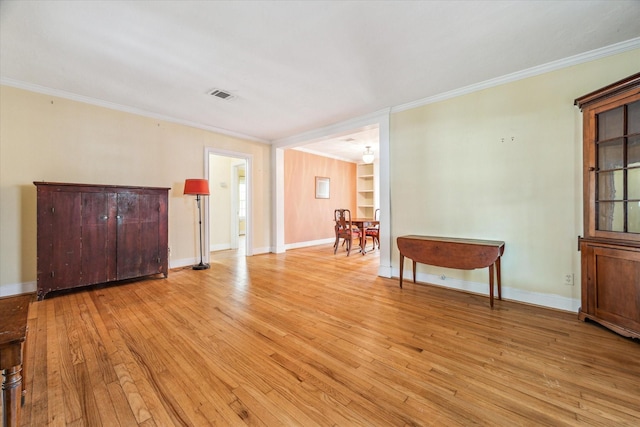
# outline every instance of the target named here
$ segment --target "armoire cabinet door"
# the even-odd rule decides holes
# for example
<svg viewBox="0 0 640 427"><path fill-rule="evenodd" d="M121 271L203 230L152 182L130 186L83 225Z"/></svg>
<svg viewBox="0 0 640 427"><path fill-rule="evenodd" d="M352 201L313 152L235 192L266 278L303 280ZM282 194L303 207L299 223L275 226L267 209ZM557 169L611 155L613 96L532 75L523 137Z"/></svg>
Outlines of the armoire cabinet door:
<svg viewBox="0 0 640 427"><path fill-rule="evenodd" d="M82 251L81 218L81 198L79 193L62 191L63 192L52 191L39 194L38 211L38 270L37 274L38 288L48 291L68 288L69 284L82 283L80 259Z"/></svg>
<svg viewBox="0 0 640 427"><path fill-rule="evenodd" d="M164 272L163 265L164 259L161 255L162 226L161 221L161 198L158 194L136 193L119 193L118 198L117 222L118 220L117 236L118 258L117 264L118 280Z"/></svg>
<svg viewBox="0 0 640 427"><path fill-rule="evenodd" d="M116 259L116 194L101 192L83 192L82 197L82 284L94 284L117 280Z"/></svg>
<svg viewBox="0 0 640 427"><path fill-rule="evenodd" d="M161 255L161 241L162 217L161 212L163 212L161 198L156 194L146 194L140 198L140 210L143 214L140 219L140 242L141 246L140 251L141 255L140 272L141 275L155 274L163 272L162 266L163 258Z"/></svg>

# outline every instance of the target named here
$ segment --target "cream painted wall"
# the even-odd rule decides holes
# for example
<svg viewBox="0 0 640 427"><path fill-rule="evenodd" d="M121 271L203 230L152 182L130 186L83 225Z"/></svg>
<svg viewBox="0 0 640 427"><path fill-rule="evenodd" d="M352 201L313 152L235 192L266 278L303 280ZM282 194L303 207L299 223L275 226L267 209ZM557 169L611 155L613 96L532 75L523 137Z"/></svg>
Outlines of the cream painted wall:
<svg viewBox="0 0 640 427"><path fill-rule="evenodd" d="M582 233L582 146L581 113L573 104L575 98L637 72L640 64L640 50L630 52L544 74L440 102L393 114L391 119L390 180L392 200L392 239L405 234L418 234L500 240L507 242L502 271L504 297L577 311L580 295L580 259L577 250L577 236ZM419 278L432 283L487 293L488 269L468 271L454 270L418 265ZM575 274L575 286L564 285L565 274ZM399 262L398 250L394 248L392 263L397 275Z"/></svg>
<svg viewBox="0 0 640 427"><path fill-rule="evenodd" d="M250 154L253 158L253 201L254 253L259 253L270 247L270 146L195 128L5 86L0 86L0 296L35 290L36 268L36 193L33 181L43 181L171 187L169 194L169 223L170 267L189 265L199 257L197 235L194 231L194 218L197 226L197 208L192 197L182 196L184 178L204 177L204 148L211 147Z"/></svg>

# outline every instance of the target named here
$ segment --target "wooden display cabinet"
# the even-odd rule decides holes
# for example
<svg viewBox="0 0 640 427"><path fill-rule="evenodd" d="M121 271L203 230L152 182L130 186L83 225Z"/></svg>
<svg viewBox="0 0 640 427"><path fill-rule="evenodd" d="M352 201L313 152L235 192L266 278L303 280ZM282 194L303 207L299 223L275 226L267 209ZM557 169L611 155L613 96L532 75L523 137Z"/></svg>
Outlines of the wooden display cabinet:
<svg viewBox="0 0 640 427"><path fill-rule="evenodd" d="M640 338L640 72L623 80L576 99L575 104L583 111L583 152L584 236L579 239L582 272L580 320L591 319L627 337Z"/></svg>

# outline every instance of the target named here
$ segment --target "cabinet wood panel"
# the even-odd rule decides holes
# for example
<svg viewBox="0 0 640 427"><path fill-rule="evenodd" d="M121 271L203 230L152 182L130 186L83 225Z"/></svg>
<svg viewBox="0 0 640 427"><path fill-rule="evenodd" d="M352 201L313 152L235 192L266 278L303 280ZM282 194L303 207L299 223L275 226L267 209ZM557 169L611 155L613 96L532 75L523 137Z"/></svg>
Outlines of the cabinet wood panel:
<svg viewBox="0 0 640 427"><path fill-rule="evenodd" d="M116 247L109 228L113 228L109 221L113 213L111 207L115 194L111 193L82 193L82 258L81 263L83 276L80 284L102 283L117 279L115 265L115 259Z"/></svg>
<svg viewBox="0 0 640 427"><path fill-rule="evenodd" d="M45 192L38 201L38 281L47 282L51 288L62 288L68 283L81 282L81 270L78 258L81 254L82 244L80 223L81 219L79 210L73 207L80 204L80 194L65 192ZM55 236L65 236L59 239Z"/></svg>
<svg viewBox="0 0 640 427"><path fill-rule="evenodd" d="M582 296L581 319L588 318L600 322L624 335L640 338L640 280L640 248L634 248L630 246L616 246L597 241L593 242L583 239L581 243L581 250L583 258L583 280L585 284Z"/></svg>
<svg viewBox="0 0 640 427"><path fill-rule="evenodd" d="M127 279L161 273L168 276L168 188L148 187L100 186L77 184L34 182L37 187L38 221L38 296L41 300L48 292Z"/></svg>

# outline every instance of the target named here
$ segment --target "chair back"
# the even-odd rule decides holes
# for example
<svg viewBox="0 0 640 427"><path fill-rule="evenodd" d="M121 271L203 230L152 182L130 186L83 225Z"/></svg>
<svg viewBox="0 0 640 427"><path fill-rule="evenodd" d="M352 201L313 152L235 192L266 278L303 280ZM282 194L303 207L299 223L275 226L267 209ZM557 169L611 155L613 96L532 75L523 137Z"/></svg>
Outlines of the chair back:
<svg viewBox="0 0 640 427"><path fill-rule="evenodd" d="M375 221L379 221L380 213L380 209L376 209L374 212L374 219ZM379 223L378 224L367 227L367 231L374 230L376 230L380 228Z"/></svg>
<svg viewBox="0 0 640 427"><path fill-rule="evenodd" d="M334 211L335 227L335 231L336 239L334 245L334 255L338 249L339 241L340 239L344 239L343 244L347 243L347 256L349 255L355 239L360 239L363 237L364 231L361 232L356 226L354 229L352 221L350 209L337 209Z"/></svg>
<svg viewBox="0 0 640 427"><path fill-rule="evenodd" d="M349 209L336 209L334 212L334 218L336 223L335 227L337 233L349 232L352 228L351 213Z"/></svg>
<svg viewBox="0 0 640 427"><path fill-rule="evenodd" d="M365 231L365 236L372 237L374 250L377 244L378 250L380 247L379 236L380 226L378 221L378 223L372 226L367 227ZM374 220L379 221L380 213L380 209L376 209L374 212Z"/></svg>

